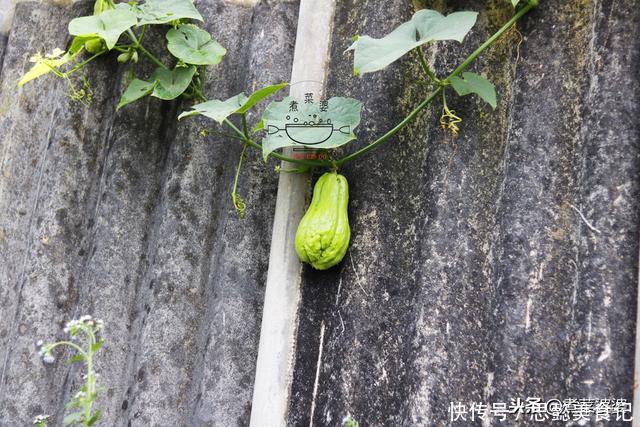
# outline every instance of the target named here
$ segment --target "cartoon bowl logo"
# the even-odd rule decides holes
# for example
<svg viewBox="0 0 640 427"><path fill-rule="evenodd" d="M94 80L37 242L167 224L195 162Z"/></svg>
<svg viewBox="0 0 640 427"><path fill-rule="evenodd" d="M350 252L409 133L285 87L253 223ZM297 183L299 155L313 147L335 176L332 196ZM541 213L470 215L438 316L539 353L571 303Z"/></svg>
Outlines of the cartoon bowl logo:
<svg viewBox="0 0 640 427"><path fill-rule="evenodd" d="M336 129L329 118L325 121L318 119L318 121L311 120L300 123L298 118L294 118L292 122L286 123L284 129L273 125L269 125L267 130L269 135L274 135L284 131L289 139L297 143L305 145L317 145L326 141L332 136L335 131L346 135L350 135L350 126L346 125ZM287 116L286 119L291 121L291 116ZM316 118L315 114L311 117Z"/></svg>

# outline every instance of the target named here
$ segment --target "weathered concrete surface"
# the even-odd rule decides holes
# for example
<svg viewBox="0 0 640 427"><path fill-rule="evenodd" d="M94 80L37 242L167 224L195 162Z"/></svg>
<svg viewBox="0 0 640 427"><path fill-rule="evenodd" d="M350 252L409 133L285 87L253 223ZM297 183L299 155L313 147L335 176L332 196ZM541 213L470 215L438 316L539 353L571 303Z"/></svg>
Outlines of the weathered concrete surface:
<svg viewBox="0 0 640 427"><path fill-rule="evenodd" d="M305 269L290 425L336 425L349 412L366 426L446 425L449 402L507 402L512 398L632 398L637 275L640 152L639 11L633 1L572 1L547 0L517 26L525 40L513 31L472 67L497 83L500 101L496 112L469 97L448 96L450 105L464 118L461 135L454 140L437 127L441 107L438 103L385 147L343 169L351 184L352 246L340 268L323 273ZM377 2L354 0L338 3L329 91L366 100L359 144L367 144L402 118L428 92L411 81L421 71L404 60L383 72L352 78L351 56L342 54L354 33L382 36L413 13L405 1ZM427 1L422 4L439 9L480 11L479 22L462 50L455 44L437 44L436 70L444 75L513 13L507 1ZM321 329L325 340L316 376Z"/></svg>
<svg viewBox="0 0 640 427"><path fill-rule="evenodd" d="M89 108L67 99L65 83L46 77L17 90L16 81L29 66L27 59L33 51L65 46L68 20L90 11L88 2L71 7L31 2L19 3L5 53L0 98L0 426L28 425L36 414L51 414L55 425L61 424L64 402L75 387L79 372L65 364L63 354L54 365L43 365L35 353L35 341L60 339L65 321L86 313L104 319L108 343L97 362L102 384L107 388L97 405L105 411L103 425L244 425L248 423L277 177L272 168L265 168L259 155L251 154L239 188L248 205L246 219L239 220L229 200L231 184L241 146L233 141L198 134L211 123L201 120L176 121L177 113L187 106L148 99L115 112L115 105L123 89L126 70L116 67L114 58L106 58L87 68L95 99ZM208 29L230 52L220 65L210 70L205 92L212 98L224 98L289 78L296 27L297 6L296 2L264 2L255 6L220 0L198 2Z"/></svg>
<svg viewBox="0 0 640 427"><path fill-rule="evenodd" d="M473 66L496 82L501 100L495 113L472 98L449 95L449 103L465 120L455 141L437 127L441 107L437 103L385 147L343 169L351 184L352 247L341 267L321 274L305 267L289 425L336 425L349 412L364 425L447 425L449 402L498 402L516 398L628 398L632 395L637 278L638 228L640 13L632 0L546 1L518 25L524 40L513 30ZM102 383L107 389L97 405L105 410L103 425L244 425L248 423L277 178L253 152L240 185L249 207L247 219L237 220L228 196L240 147L231 141L199 136L206 120L174 121L183 105L150 99L113 112L126 77L110 57L88 68L95 98L90 108L68 100L64 83L47 77L18 90L15 85L33 51L62 47L67 42L66 23L90 8L90 4L19 3L0 69L0 426L28 425L36 414L48 413L59 426L65 402L80 374L62 362L44 366L35 353L35 341L61 338L63 323L86 312L106 320L108 344L98 360ZM230 50L227 58L209 74L206 93L219 99L289 78L296 26L297 2L199 1L211 32ZM354 33L381 36L412 15L407 2L338 1L328 93L366 100L358 144L366 144L395 124L427 93L412 80L421 70L404 60L383 72L352 78L351 56L342 54ZM512 14L508 1L427 1L414 2L448 11L467 9L480 11L479 23L464 48L444 42L427 52L439 73L445 73ZM316 377L321 329L324 343Z"/></svg>

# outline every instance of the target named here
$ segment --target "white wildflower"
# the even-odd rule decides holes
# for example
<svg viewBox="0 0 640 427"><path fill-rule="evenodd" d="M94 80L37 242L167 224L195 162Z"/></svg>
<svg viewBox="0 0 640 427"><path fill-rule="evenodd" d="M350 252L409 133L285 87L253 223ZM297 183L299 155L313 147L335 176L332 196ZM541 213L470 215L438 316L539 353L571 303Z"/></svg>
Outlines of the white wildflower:
<svg viewBox="0 0 640 427"><path fill-rule="evenodd" d="M49 419L50 416L48 415L43 414L36 416L33 421L33 425L38 425L44 423L46 423Z"/></svg>

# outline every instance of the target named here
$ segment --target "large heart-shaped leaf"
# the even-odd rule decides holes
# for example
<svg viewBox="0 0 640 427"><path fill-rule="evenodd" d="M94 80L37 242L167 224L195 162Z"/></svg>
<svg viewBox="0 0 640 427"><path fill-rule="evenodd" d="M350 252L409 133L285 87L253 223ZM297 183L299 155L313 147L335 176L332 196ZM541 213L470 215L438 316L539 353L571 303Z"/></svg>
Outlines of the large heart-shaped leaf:
<svg viewBox="0 0 640 427"><path fill-rule="evenodd" d="M149 81L137 79L132 80L118 103L117 108L118 109L143 97L150 95L165 100L171 100L176 98L182 94L188 87L197 68L191 65L190 67L179 67L172 70L161 68L157 68L151 76Z"/></svg>
<svg viewBox="0 0 640 427"><path fill-rule="evenodd" d="M90 36L96 36L103 39L108 49L112 49L118 41L120 35L137 23L137 19L136 14L129 5L123 4L118 4L115 9L107 10L97 15L81 17L73 19L69 24L68 28L71 35L81 36L85 37Z"/></svg>
<svg viewBox="0 0 640 427"><path fill-rule="evenodd" d="M487 79L475 73L469 72L462 73L463 79L456 76L450 78L451 84L457 93L462 96L472 93L474 93L478 95L494 109L496 108L497 104L496 90L494 85Z"/></svg>
<svg viewBox="0 0 640 427"><path fill-rule="evenodd" d="M237 111L247 99L246 95L243 92L224 101L218 100L211 100L193 106L191 111L186 111L179 115L179 119L200 114L210 118L221 124L225 121L226 118Z"/></svg>
<svg viewBox="0 0 640 427"><path fill-rule="evenodd" d="M424 9L415 13L410 21L403 23L386 36L380 39L375 39L368 36L356 36L354 43L346 50L354 50L354 71L355 75L381 70L413 49L426 43L439 40L456 40L460 43L476 22L477 12L455 12L445 17L438 12L433 10Z"/></svg>
<svg viewBox="0 0 640 427"><path fill-rule="evenodd" d="M168 31L166 37L168 41L167 48L174 56L188 64L201 65L213 65L219 63L226 53L226 49L213 39L209 33L191 24L186 24Z"/></svg>
<svg viewBox="0 0 640 427"><path fill-rule="evenodd" d="M158 81L148 82L143 80L137 79L133 79L122 96L116 108L119 109L124 106L152 93Z"/></svg>
<svg viewBox="0 0 640 427"><path fill-rule="evenodd" d="M262 88L254 92L248 97L243 92L224 101L217 100L213 100L194 105L190 111L186 111L179 115L179 119L200 114L210 118L222 124L226 118L235 113L244 113L256 104L267 97L275 93L288 85L288 83L282 83Z"/></svg>
<svg viewBox="0 0 640 427"><path fill-rule="evenodd" d="M165 100L171 100L176 98L182 94L188 87L196 71L196 66L191 66L189 67L179 67L172 70L161 68L157 68L151 76L151 81L157 82L152 94L152 96Z"/></svg>
<svg viewBox="0 0 640 427"><path fill-rule="evenodd" d="M191 19L203 21L203 19L191 0L147 0L145 3L139 6L140 13L139 15L140 21L139 25L152 24L163 24L180 19Z"/></svg>
<svg viewBox="0 0 640 427"><path fill-rule="evenodd" d="M299 101L292 97L288 97L280 101L276 101L269 104L264 113L261 121L268 133L262 141L263 155L265 161L271 152L279 148L293 146L316 148L335 148L357 138L353 131L359 125L362 102L352 98L336 97L330 99L325 103L307 103Z"/></svg>

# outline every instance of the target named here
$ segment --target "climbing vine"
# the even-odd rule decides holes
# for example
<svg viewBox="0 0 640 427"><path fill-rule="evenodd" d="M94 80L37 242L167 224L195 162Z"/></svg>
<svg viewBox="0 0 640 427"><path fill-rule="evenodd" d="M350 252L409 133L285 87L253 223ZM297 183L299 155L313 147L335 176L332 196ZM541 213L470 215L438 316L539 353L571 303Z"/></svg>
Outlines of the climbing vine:
<svg viewBox="0 0 640 427"><path fill-rule="evenodd" d="M66 52L56 48L51 54L35 54L30 60L36 64L20 79L19 86L50 72L69 82L71 98L91 102L91 89L86 77L82 76L79 89L71 78L99 56L116 50L118 62L136 64L142 55L156 67L149 76L138 76L133 73L116 107L118 109L147 96L170 100L180 97L196 100L196 104L179 115L178 119L200 115L210 118L225 129L220 134L243 144L231 193L233 205L240 217L244 217L247 207L245 201L238 193L238 182L248 147L261 150L265 161L270 157L296 164L298 168L287 171L302 172L315 168L335 171L345 164L358 158L387 141L408 124L424 109L438 98L442 99L441 127L455 135L459 132L462 119L447 103L447 92L451 89L461 96L475 94L495 110L497 104L496 88L488 79L479 74L466 71L473 61L530 10L538 5L538 0L510 0L516 11L512 18L482 44L448 75L442 77L429 67L423 52L424 46L437 41L453 40L461 43L476 23L478 13L469 11L455 12L445 16L434 10L423 9L416 12L411 19L380 39L356 35L347 51L353 51L354 72L356 76L381 70L410 52L414 53L431 89L430 94L393 128L369 144L345 156L337 157L330 150L357 139L353 130L359 125L362 103L352 98L336 97L317 103L298 100L291 97L269 103L258 122L251 127L247 122L247 113L257 104L286 87L289 83L280 83L262 88L247 96L243 92L225 100L208 100L203 92L207 66L218 64L227 51L207 32L193 23L204 21L191 0L147 0L143 2L116 3L112 0L95 0L93 15L76 18L69 23L69 33L74 36ZM147 28L158 25L166 27L166 46L147 46ZM290 146L313 148L313 157L290 157L277 150ZM314 238L307 245L322 261L324 253L332 253L331 243L319 242ZM153 52L161 49L172 56L171 64L166 64ZM328 264L323 262L318 265L333 265L341 260L341 255ZM334 230L324 230L331 236Z"/></svg>
<svg viewBox="0 0 640 427"><path fill-rule="evenodd" d="M351 153L337 158L331 150L357 139L354 130L359 124L362 102L351 98L335 97L318 103L306 102L289 97L269 103L260 119L251 127L246 116L255 105L290 85L286 82L267 86L247 95L241 93L225 100L207 100L203 87L208 67L220 63L227 50L199 25L204 20L191 0L152 0L117 3L112 0L95 0L93 14L73 19L68 26L72 38L67 50L55 49L49 53L37 53L30 58L33 65L18 82L19 87L50 73L68 82L70 98L85 103L92 101L91 85L82 71L96 58L115 52L117 62L131 65L127 86L116 107L120 109L147 96L169 101L181 97L195 103L177 119L201 115L213 120L223 129L219 134L243 144L231 193L233 204L241 218L246 214L246 203L237 191L240 173L249 148L260 150L265 161L274 158L295 164L299 167L288 171L303 172L313 168L334 171L375 149L403 129L423 110L438 99L442 99L442 111L439 124L454 135L459 132L462 119L447 103L447 93L452 90L462 97L473 93L494 109L498 106L495 86L486 77L466 70L476 59L528 12L538 5L538 0L509 0L516 11L511 18L446 76L440 76L426 63L423 48L436 41L454 40L461 43L476 23L477 13L468 11L455 12L445 16L434 10L420 9L411 18L380 39L357 35L347 50L353 52L354 74L360 76L381 70L409 53L417 60L431 91L397 124L374 141ZM66 406L71 412L64 420L65 424L93 425L101 414L91 408L98 392L92 359L104 341L98 336L103 324L87 317L70 323L67 331L72 339L42 346L41 353L45 362L54 360L52 352L57 346L69 346L78 353L70 360L86 364L85 384ZM335 229L309 233L309 242L296 242L307 256L316 256L317 265L335 265L345 254L331 247L335 242L316 241L317 235L336 236ZM283 147L310 146L317 152L312 159L290 157L278 151ZM163 44L151 41L147 34L151 26L161 27L165 31ZM155 67L149 75L138 75L135 65L144 58ZM346 220L347 181L342 186L336 185L336 199L343 200ZM342 222L344 238L339 243L348 245L349 225ZM47 425L48 416L42 416L33 421L35 425ZM346 425L359 425L349 416ZM334 196L323 194L329 201ZM159 58L171 58L168 63ZM326 179L341 179L335 176Z"/></svg>
<svg viewBox="0 0 640 427"><path fill-rule="evenodd" d="M20 79L19 86L51 72L69 83L71 97L86 103L91 101L91 87L85 76L75 79L75 75L95 59L114 51L118 53L117 62L135 64L143 57L156 67L148 76L137 76L133 67L127 86L116 107L118 109L147 96L170 100L180 97L193 100L195 104L179 115L178 119L200 115L210 118L224 129L219 133L244 145L239 161L231 193L232 202L240 217L244 217L247 207L245 201L238 193L239 176L249 147L261 151L266 162L270 157L296 164L298 168L287 171L303 172L313 168L335 171L386 142L408 124L424 109L438 99L442 99L441 127L455 135L459 132L462 119L447 103L447 94L451 89L461 96L474 94L495 109L497 105L496 88L490 81L481 75L467 70L474 60L529 11L538 5L538 0L510 0L516 13L499 29L446 76L440 76L428 66L423 48L436 41L456 41L461 43L476 23L478 13L469 11L455 12L445 16L434 10L423 9L416 12L410 20L400 25L384 37L355 36L348 50L353 52L354 75L359 76L381 70L410 52L417 59L431 92L395 126L377 139L352 153L337 157L332 149L356 140L355 128L359 125L362 103L354 98L336 97L316 103L289 97L268 104L261 118L251 127L247 121L247 114L256 105L289 85L284 83L267 86L247 95L241 93L225 100L207 100L203 88L207 67L218 64L227 51L207 32L194 23L204 21L191 0L147 0L143 2L116 3L112 0L95 0L93 15L73 19L69 24L69 32L73 37L67 50L56 49L48 54L36 54L30 60L36 64ZM146 35L150 26L160 26L166 29L164 46L149 42ZM313 156L288 156L277 150L300 146L313 149ZM162 62L158 51L171 58L170 63Z"/></svg>

